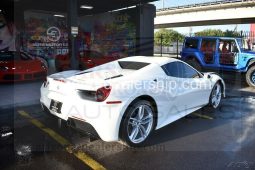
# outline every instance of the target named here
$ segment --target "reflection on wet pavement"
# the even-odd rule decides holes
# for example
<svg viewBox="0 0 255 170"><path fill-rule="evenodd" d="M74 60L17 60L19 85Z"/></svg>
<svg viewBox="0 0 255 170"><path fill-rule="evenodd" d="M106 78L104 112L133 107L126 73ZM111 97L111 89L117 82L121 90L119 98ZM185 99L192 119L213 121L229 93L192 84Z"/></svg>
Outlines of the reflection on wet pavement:
<svg viewBox="0 0 255 170"><path fill-rule="evenodd" d="M0 160L0 169L74 169L90 169L88 165L78 159L74 155L67 152L63 146L62 146L46 133L39 129L26 119L16 113L19 110L25 110L31 116L73 143L72 144L72 152L81 152L87 154L109 169L170 169L205 169L232 169L255 168L255 150L254 146L255 142L255 99L253 90L245 88L243 89L232 89L228 90L227 96L218 110L202 109L188 116L154 132L148 141L146 147L138 148L129 148L118 142L112 142L108 143L100 140L89 141L87 135L68 128L63 121L60 128L58 125L58 119L47 116L41 109L40 105L35 105L6 110L1 111L1 137ZM12 115L6 119L2 115Z"/></svg>

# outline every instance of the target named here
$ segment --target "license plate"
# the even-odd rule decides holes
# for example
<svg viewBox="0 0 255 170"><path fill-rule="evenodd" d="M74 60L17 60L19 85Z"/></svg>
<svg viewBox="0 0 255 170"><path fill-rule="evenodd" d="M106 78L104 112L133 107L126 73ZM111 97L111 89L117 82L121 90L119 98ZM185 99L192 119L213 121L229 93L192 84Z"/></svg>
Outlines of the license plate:
<svg viewBox="0 0 255 170"><path fill-rule="evenodd" d="M50 110L51 110L57 113L61 113L62 102L57 101L55 100L51 100L50 106Z"/></svg>

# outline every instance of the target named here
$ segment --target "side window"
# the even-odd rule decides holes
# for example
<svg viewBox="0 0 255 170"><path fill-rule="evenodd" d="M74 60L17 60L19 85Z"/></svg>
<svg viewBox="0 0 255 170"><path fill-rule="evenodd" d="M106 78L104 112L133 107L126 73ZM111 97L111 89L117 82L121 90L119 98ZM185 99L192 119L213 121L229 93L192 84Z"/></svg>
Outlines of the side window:
<svg viewBox="0 0 255 170"><path fill-rule="evenodd" d="M219 51L222 53L234 52L238 52L238 48L236 42L233 40L220 40Z"/></svg>
<svg viewBox="0 0 255 170"><path fill-rule="evenodd" d="M162 66L163 69L168 76L182 78L183 76L183 71L181 67L182 66L178 64L181 62L171 62L173 63L169 63L167 64Z"/></svg>
<svg viewBox="0 0 255 170"><path fill-rule="evenodd" d="M214 52L216 49L216 40L208 39L203 39L202 41L200 50L203 52Z"/></svg>
<svg viewBox="0 0 255 170"><path fill-rule="evenodd" d="M197 49L198 47L198 39L186 39L185 44L185 48L190 48Z"/></svg>
<svg viewBox="0 0 255 170"><path fill-rule="evenodd" d="M230 39L230 40L225 39L223 40L221 39L219 44L220 60L220 64L225 65L236 65L238 60L236 53L238 52L238 48L236 43L235 41Z"/></svg>
<svg viewBox="0 0 255 170"><path fill-rule="evenodd" d="M216 39L206 39L204 38L201 43L201 47L200 50L203 54L203 57L206 64L210 64L214 63L214 53L216 50Z"/></svg>
<svg viewBox="0 0 255 170"><path fill-rule="evenodd" d="M238 48L236 42L235 41L231 41L231 48L230 46L231 52L238 52Z"/></svg>
<svg viewBox="0 0 255 170"><path fill-rule="evenodd" d="M188 65L183 63L181 63L183 67L183 78L194 78L199 77L199 75L197 71Z"/></svg>
<svg viewBox="0 0 255 170"><path fill-rule="evenodd" d="M171 62L173 63L169 63L163 66L162 67L162 68L168 76L180 78L194 78L198 76L199 76L197 71L195 70L191 67L184 63L180 62Z"/></svg>

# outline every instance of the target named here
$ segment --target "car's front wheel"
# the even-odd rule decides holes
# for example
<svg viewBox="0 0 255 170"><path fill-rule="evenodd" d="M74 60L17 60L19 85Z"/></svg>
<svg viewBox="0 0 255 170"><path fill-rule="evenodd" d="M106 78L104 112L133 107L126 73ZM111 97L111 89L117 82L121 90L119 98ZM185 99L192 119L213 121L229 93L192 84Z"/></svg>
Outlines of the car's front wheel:
<svg viewBox="0 0 255 170"><path fill-rule="evenodd" d="M154 129L155 123L155 110L151 104L150 102L144 100L140 100L128 108L123 118L123 120L121 126L121 130L120 134L122 141L126 143L128 146L135 147L143 146L144 143L148 137Z"/></svg>
<svg viewBox="0 0 255 170"><path fill-rule="evenodd" d="M246 74L246 81L249 86L255 88L255 66L253 66L249 68Z"/></svg>
<svg viewBox="0 0 255 170"><path fill-rule="evenodd" d="M210 96L209 105L211 108L216 109L218 108L221 102L222 96L222 92L223 90L221 85L219 82L215 84L213 88Z"/></svg>

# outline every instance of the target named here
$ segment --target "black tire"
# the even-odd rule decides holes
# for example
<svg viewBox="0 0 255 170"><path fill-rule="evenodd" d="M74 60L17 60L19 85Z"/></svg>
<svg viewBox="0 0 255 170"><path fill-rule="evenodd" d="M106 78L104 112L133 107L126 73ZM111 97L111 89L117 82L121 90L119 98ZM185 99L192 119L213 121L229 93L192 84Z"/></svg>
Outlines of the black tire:
<svg viewBox="0 0 255 170"><path fill-rule="evenodd" d="M185 62L187 63L199 71L202 71L202 67L199 62L195 59L193 58L194 59L189 59Z"/></svg>
<svg viewBox="0 0 255 170"><path fill-rule="evenodd" d="M223 94L223 88L221 84L219 83L221 82L217 82L212 89L209 100L209 104L208 104L207 108L211 109L215 109L214 110L218 108L220 107L218 106L220 106ZM213 100L215 94L214 93L217 87L221 88L220 89L219 96L220 94L220 100L218 104L216 106Z"/></svg>
<svg viewBox="0 0 255 170"><path fill-rule="evenodd" d="M246 83L251 87L255 88L255 66L251 66L253 67L250 67L246 73Z"/></svg>
<svg viewBox="0 0 255 170"><path fill-rule="evenodd" d="M121 122L120 131L120 137L121 139L127 146L132 147L139 147L144 146L145 143L152 132L155 128L156 118L156 113L154 108L151 104L151 103L145 100L139 100L127 108L126 112L125 113ZM140 125L133 125L134 123L134 120L132 125L131 125L130 124L131 116L136 113L136 110L139 109L140 105L141 106L147 107L145 108L148 109L149 108L152 113L152 117L150 117L151 122L152 120L152 124L151 124L146 127L150 127L150 130L148 130L148 134L146 135L145 139L140 142L135 142L131 141L129 136L130 126L138 126ZM136 136L140 134L140 137L142 137L142 128L136 128L139 130L137 130L138 132ZM149 118L149 113L147 115ZM140 119L141 121L142 123L142 119ZM143 130L145 130L144 127ZM145 112L143 113L146 114ZM138 117L138 112L137 115ZM146 109L146 113L147 111Z"/></svg>

